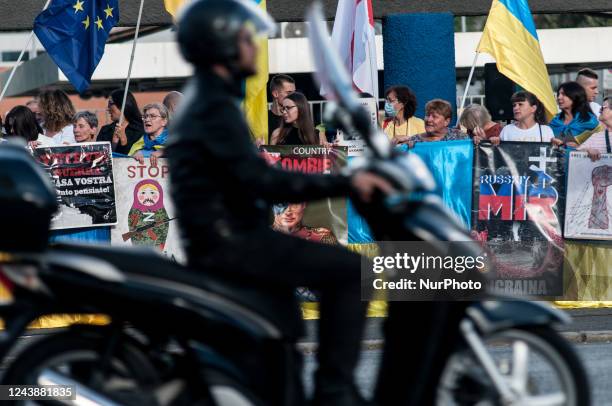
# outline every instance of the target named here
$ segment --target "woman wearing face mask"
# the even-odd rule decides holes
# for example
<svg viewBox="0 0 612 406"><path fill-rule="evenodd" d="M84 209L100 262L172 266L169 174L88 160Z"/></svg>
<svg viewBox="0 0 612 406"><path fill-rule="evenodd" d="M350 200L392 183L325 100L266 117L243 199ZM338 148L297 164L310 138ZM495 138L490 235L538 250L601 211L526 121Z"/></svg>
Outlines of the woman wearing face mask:
<svg viewBox="0 0 612 406"><path fill-rule="evenodd" d="M405 142L414 135L425 132L424 121L414 116L417 105L416 95L406 86L394 86L387 89L385 96L385 114L387 118L383 123L383 130L392 142L397 143L401 143Z"/></svg>
<svg viewBox="0 0 612 406"><path fill-rule="evenodd" d="M511 99L513 109L514 123L504 127L500 135L501 141L550 142L554 137L553 131L549 126L545 125L546 121L544 106L533 93L525 91L521 91L514 94Z"/></svg>
<svg viewBox="0 0 612 406"><path fill-rule="evenodd" d="M556 137L552 142L556 145L561 145L576 146L577 142L576 137L586 132L591 131L597 128L599 123L596 117L592 112L584 89L581 85L576 82L567 82L560 85L557 94L557 101L561 112L549 123Z"/></svg>
<svg viewBox="0 0 612 406"><path fill-rule="evenodd" d="M271 145L317 145L326 143L325 135L318 132L315 128L306 97L302 93L296 92L287 96L282 102L280 109L283 119L280 127L273 131L270 142Z"/></svg>

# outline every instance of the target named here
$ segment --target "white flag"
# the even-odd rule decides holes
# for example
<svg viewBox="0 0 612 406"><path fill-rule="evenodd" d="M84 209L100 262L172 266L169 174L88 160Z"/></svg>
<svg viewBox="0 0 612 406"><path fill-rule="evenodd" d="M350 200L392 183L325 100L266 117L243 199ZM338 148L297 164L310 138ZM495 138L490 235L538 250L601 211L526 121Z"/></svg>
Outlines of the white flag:
<svg viewBox="0 0 612 406"><path fill-rule="evenodd" d="M374 98L378 99L378 79L374 21L372 9L372 0L339 0L332 35L332 42L336 48L344 64L351 75L354 86L358 92L371 94ZM322 89L322 95L326 90Z"/></svg>

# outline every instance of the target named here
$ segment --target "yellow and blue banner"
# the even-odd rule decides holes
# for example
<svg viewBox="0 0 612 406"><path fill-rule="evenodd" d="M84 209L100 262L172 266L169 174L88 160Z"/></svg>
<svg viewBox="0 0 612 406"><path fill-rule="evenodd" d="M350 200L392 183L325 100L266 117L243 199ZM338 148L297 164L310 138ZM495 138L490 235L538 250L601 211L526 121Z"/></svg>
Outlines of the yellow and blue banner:
<svg viewBox="0 0 612 406"><path fill-rule="evenodd" d="M268 40L265 35L257 39L257 43L259 50L257 57L257 74L247 79L244 106L245 115L253 138L259 139L265 143L268 139L268 118L267 95L268 69ZM266 11L266 0L254 0L262 10Z"/></svg>
<svg viewBox="0 0 612 406"><path fill-rule="evenodd" d="M499 72L506 76L524 89L535 94L543 104L549 121L556 115L558 110L550 80L541 49L533 18L526 0L493 0L492 5L477 51L490 54L495 59Z"/></svg>
<svg viewBox="0 0 612 406"><path fill-rule="evenodd" d="M471 221L472 187L472 173L474 149L472 140L460 140L456 141L430 142L418 143L409 151L418 155L424 162L431 172L436 182L437 188L435 193L441 197L445 205L456 214L466 227L470 227ZM347 207L348 237L349 244L360 245L374 242L366 222L350 203ZM407 146L403 145L397 148L406 150Z"/></svg>

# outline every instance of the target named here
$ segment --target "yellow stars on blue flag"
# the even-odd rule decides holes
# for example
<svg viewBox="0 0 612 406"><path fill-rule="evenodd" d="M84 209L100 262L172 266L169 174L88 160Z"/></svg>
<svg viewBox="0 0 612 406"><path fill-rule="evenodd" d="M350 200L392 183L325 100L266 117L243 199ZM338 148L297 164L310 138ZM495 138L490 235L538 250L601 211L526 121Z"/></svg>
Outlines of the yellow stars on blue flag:
<svg viewBox="0 0 612 406"><path fill-rule="evenodd" d="M113 12L114 8L111 8L110 5L107 4L107 7L104 11L106 15L106 19L110 18L108 17L113 17Z"/></svg>
<svg viewBox="0 0 612 406"><path fill-rule="evenodd" d="M98 16L95 22L97 26L98 29L104 29L104 27L102 21L99 16Z"/></svg>
<svg viewBox="0 0 612 406"><path fill-rule="evenodd" d="M90 86L91 78L103 55L106 42L112 29L119 22L120 15L119 0L53 0L47 9L40 13L34 21L34 32L53 60L80 93L85 92Z"/></svg>
<svg viewBox="0 0 612 406"><path fill-rule="evenodd" d="M74 11L75 9L74 13L76 13L79 11L84 11L83 7L84 1L84 0L82 1L76 0L76 3L73 5Z"/></svg>

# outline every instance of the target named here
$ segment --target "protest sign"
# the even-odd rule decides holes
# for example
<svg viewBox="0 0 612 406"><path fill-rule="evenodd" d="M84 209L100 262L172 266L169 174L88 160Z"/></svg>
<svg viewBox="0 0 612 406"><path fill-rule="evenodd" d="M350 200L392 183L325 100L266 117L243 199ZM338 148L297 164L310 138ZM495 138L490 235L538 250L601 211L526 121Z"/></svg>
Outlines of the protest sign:
<svg viewBox="0 0 612 406"><path fill-rule="evenodd" d="M93 142L61 146L35 148L32 155L47 171L57 189L59 209L52 219L51 229L55 230L110 225L115 224L117 220L115 205L115 195L113 175L113 167L110 142Z"/></svg>

